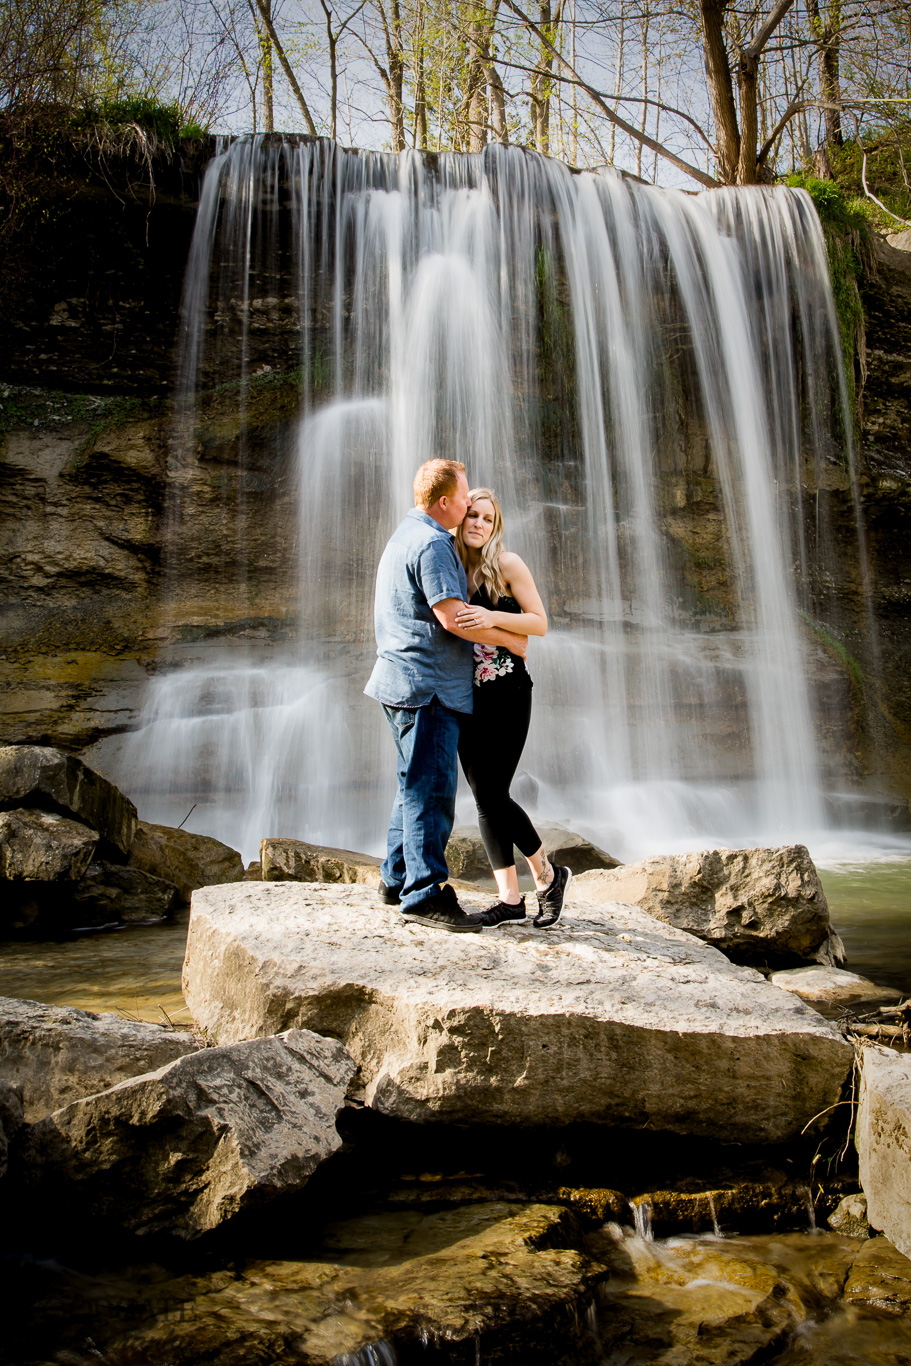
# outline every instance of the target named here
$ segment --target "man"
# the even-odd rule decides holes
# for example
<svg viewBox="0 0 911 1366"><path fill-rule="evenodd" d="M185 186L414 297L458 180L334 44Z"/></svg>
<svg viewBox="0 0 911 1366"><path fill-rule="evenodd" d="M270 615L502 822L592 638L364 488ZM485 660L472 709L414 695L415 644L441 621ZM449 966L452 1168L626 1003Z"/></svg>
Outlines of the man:
<svg viewBox="0 0 911 1366"><path fill-rule="evenodd" d="M473 643L501 645L525 657L527 639L499 629L467 630L455 625L455 616L467 599L467 580L451 535L467 513L469 487L463 463L434 458L421 466L414 480L415 503L388 542L378 567L375 608L378 659L364 692L382 704L396 745L398 787L390 819L381 893L387 904L400 906L406 919L457 932L478 932L482 927L463 912L448 879L445 851L454 820L460 716L472 712Z"/></svg>

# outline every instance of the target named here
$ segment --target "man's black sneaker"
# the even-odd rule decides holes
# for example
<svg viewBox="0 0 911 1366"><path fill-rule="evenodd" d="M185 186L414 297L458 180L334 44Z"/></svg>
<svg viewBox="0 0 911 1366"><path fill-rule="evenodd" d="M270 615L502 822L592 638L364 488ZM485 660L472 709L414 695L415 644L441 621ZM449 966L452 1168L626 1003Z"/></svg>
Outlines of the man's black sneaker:
<svg viewBox="0 0 911 1366"><path fill-rule="evenodd" d="M470 920L484 927L495 927L508 922L522 922L526 917L524 894L518 904L511 904L500 901L480 912L469 916Z"/></svg>
<svg viewBox="0 0 911 1366"><path fill-rule="evenodd" d="M425 900L413 909L402 912L403 919L453 932L481 932L483 927L463 911L450 884L445 884L438 894Z"/></svg>
<svg viewBox="0 0 911 1366"><path fill-rule="evenodd" d="M399 890L389 886L381 881L378 889L380 898L385 905L392 906L400 905L401 897Z"/></svg>
<svg viewBox="0 0 911 1366"><path fill-rule="evenodd" d="M572 878L571 870L567 866L553 865L553 880L545 889L536 893L539 910L533 921L535 927L545 929L553 927L559 919L563 909L566 894Z"/></svg>

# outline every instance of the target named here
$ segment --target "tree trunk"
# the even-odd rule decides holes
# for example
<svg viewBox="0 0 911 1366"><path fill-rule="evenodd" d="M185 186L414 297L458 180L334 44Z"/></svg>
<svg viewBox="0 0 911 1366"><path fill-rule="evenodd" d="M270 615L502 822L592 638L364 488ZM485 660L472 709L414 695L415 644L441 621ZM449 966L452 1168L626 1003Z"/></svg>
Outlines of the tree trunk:
<svg viewBox="0 0 911 1366"><path fill-rule="evenodd" d="M268 30L264 29L260 35L262 54L264 119L266 132L270 133L274 132L274 87L273 50ZM265 4L271 23L271 0L265 0Z"/></svg>
<svg viewBox="0 0 911 1366"><path fill-rule="evenodd" d="M700 11L703 33L703 45L705 66L716 131L716 157L721 180L727 184L736 183L740 154L740 137L729 60L724 41L723 25L725 4L723 0L700 0Z"/></svg>
<svg viewBox="0 0 911 1366"><path fill-rule="evenodd" d="M740 141L737 171L737 184L742 185L753 185L757 182L758 112L758 60L747 51L743 51L740 58L738 73L740 113Z"/></svg>
<svg viewBox="0 0 911 1366"><path fill-rule="evenodd" d="M391 108L394 150L398 152L404 150L406 145L404 122L404 112L403 93L405 65L400 4L398 0L391 0L392 44L389 54L389 62L392 87L391 98Z"/></svg>
<svg viewBox="0 0 911 1366"><path fill-rule="evenodd" d="M495 141L505 145L509 143L508 126L506 112L506 93L502 82L493 60L488 57L486 65L487 70L491 119Z"/></svg>
<svg viewBox="0 0 911 1366"><path fill-rule="evenodd" d="M806 7L816 46L820 93L824 106L825 147L829 152L843 145L840 104L841 99L840 82L840 43L841 17L840 0L832 0L827 10L825 23L821 16L817 0L807 0Z"/></svg>
<svg viewBox="0 0 911 1366"><path fill-rule="evenodd" d="M418 6L414 28L413 49L415 80L413 142L416 149L427 149L429 144L427 113L427 94L425 64L425 30L426 18L423 2Z"/></svg>
<svg viewBox="0 0 911 1366"><path fill-rule="evenodd" d="M255 0L256 6L262 19L272 45L299 105L309 132L313 137L317 136L316 128L304 96L272 23L270 8L264 0Z"/></svg>

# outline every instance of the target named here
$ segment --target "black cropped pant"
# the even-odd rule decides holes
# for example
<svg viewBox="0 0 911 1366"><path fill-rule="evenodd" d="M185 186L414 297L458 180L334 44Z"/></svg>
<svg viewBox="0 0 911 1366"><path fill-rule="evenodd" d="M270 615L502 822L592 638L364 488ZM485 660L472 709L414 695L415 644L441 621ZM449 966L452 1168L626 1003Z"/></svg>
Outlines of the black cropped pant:
<svg viewBox="0 0 911 1366"><path fill-rule="evenodd" d="M508 868L515 863L514 845L526 856L536 853L543 843L526 813L510 795L509 789L523 750L530 724L532 697L531 686L498 689L496 682L474 689L474 713L462 718L458 751L461 765L476 801L480 832L492 869Z"/></svg>

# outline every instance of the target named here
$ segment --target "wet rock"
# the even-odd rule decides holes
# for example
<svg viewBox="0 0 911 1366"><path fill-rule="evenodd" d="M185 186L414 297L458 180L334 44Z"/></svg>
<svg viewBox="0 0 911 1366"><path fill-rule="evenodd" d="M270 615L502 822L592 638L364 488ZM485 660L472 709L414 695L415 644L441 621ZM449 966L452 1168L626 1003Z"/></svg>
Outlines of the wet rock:
<svg viewBox="0 0 911 1366"><path fill-rule="evenodd" d="M179 900L179 892L174 884L133 867L110 864L100 861L90 865L81 881L69 893L74 912L74 920L78 920L80 912L92 918L81 923L140 922L162 918L170 914Z"/></svg>
<svg viewBox="0 0 911 1366"><path fill-rule="evenodd" d="M0 879L43 882L76 881L85 873L97 845L99 836L96 831L76 821L57 815L29 809L14 809L0 812Z"/></svg>
<svg viewBox="0 0 911 1366"><path fill-rule="evenodd" d="M0 746L0 810L31 807L69 817L97 831L101 841L101 851L121 861L129 853L136 828L136 808L115 786L74 756L50 747L27 745Z"/></svg>
<svg viewBox="0 0 911 1366"><path fill-rule="evenodd" d="M859 1159L860 1181L867 1199L867 1214L870 1227L885 1234L905 1256L911 1255L911 1056L870 1044L862 1049L860 1096L855 1136Z"/></svg>
<svg viewBox="0 0 911 1366"><path fill-rule="evenodd" d="M261 882L276 882L358 883L375 888L379 888L381 860L364 854L283 838L266 838L261 841Z"/></svg>
<svg viewBox="0 0 911 1366"><path fill-rule="evenodd" d="M849 1240L832 1239L814 1249L814 1266L809 1275L800 1268L808 1260L799 1235L781 1236L770 1246L757 1239L730 1244L711 1240L676 1240L660 1246L610 1228L585 1240L588 1251L604 1259L612 1273L597 1291L597 1332L602 1345L604 1366L742 1366L748 1363L776 1360L799 1324L838 1297L855 1247Z"/></svg>
<svg viewBox="0 0 911 1366"><path fill-rule="evenodd" d="M202 1050L57 1110L30 1128L21 1152L29 1181L63 1190L85 1211L141 1234L166 1232L190 1240L266 1200L302 1189L316 1168L342 1144L335 1126L355 1065L339 1042L294 1029L276 1037Z"/></svg>
<svg viewBox="0 0 911 1366"><path fill-rule="evenodd" d="M82 1010L8 998L0 998L0 1078L21 1089L27 1121L35 1122L57 1109L126 1079L159 1068L181 1056L195 1052L200 1047L193 1035L145 1022L127 1020L113 1014L97 1014Z"/></svg>
<svg viewBox="0 0 911 1366"><path fill-rule="evenodd" d="M597 902L622 902L636 906L663 921L698 936L737 961L778 963L785 967L800 959L808 960L825 951L830 934L828 906L818 875L805 847L798 845L775 849L713 850L649 858L613 871L593 871L581 875L574 889L576 895Z"/></svg>
<svg viewBox="0 0 911 1366"><path fill-rule="evenodd" d="M864 1243L853 1262L845 1287L845 1300L850 1303L864 1304L882 1313L903 1317L911 1316L911 1261L885 1237L870 1238Z"/></svg>
<svg viewBox="0 0 911 1366"><path fill-rule="evenodd" d="M810 1005L835 1007L846 1006L862 1001L873 1003L899 1000L902 994L893 988L880 986L866 978L845 970L821 965L785 970L773 973L769 979L770 983L780 989L793 992Z"/></svg>
<svg viewBox="0 0 911 1366"><path fill-rule="evenodd" d="M192 892L200 887L241 881L244 877L244 865L240 854L216 839L171 827L139 821L130 855L129 866L176 885L183 901L189 901Z"/></svg>
<svg viewBox="0 0 911 1366"><path fill-rule="evenodd" d="M6 1175L10 1142L23 1125L24 1119L22 1092L18 1087L7 1081L0 1080L0 1180Z"/></svg>
<svg viewBox="0 0 911 1366"><path fill-rule="evenodd" d="M594 869L608 869L620 866L619 861L581 836L560 825L537 826L545 850L552 861L569 867L574 874ZM454 828L446 849L446 857L451 876L469 881L492 880L492 872L477 826L464 826ZM520 869L526 867L517 850L517 857Z"/></svg>
<svg viewBox="0 0 911 1366"><path fill-rule="evenodd" d="M844 1196L828 1217L829 1228L838 1233L848 1236L865 1238L869 1236L869 1228L866 1197L860 1193Z"/></svg>
<svg viewBox="0 0 911 1366"><path fill-rule="evenodd" d="M783 1179L757 1181L740 1181L730 1186L695 1191L681 1190L651 1190L636 1195L631 1205L642 1210L638 1222L648 1227L655 1236L663 1237L681 1233L723 1233L766 1232L773 1229L808 1229L817 1216L822 1220L827 1204L830 1208L837 1198L823 1194L815 1207L807 1184ZM629 1223L628 1214L618 1222Z"/></svg>
<svg viewBox="0 0 911 1366"><path fill-rule="evenodd" d="M829 1023L793 996L774 990L752 969L738 967L701 942L629 906L574 905L557 930L544 934L522 926L476 936L456 936L408 923L363 887L247 883L194 894L184 974L185 997L194 1019L226 1042L303 1026L341 1039L359 1064L367 1105L407 1120L562 1125L577 1119L735 1140L781 1142L836 1101L854 1053Z"/></svg>
<svg viewBox="0 0 911 1366"><path fill-rule="evenodd" d="M902 1366L911 1359L911 1325L857 1304L837 1307L823 1317L808 1320L798 1326L791 1345L783 1354L774 1358L774 1366Z"/></svg>
<svg viewBox="0 0 911 1366"><path fill-rule="evenodd" d="M366 1215L328 1226L321 1248L309 1257L239 1263L231 1270L175 1277L156 1267L154 1278L72 1276L69 1297L60 1286L53 1307L61 1325L55 1336L84 1341L88 1335L113 1366L136 1362L188 1366L209 1362L306 1364L310 1366L404 1362L519 1362L545 1366L570 1359L577 1366L594 1366L597 1356L584 1316L602 1268L577 1249L579 1236L574 1217L563 1208L497 1202L429 1214L406 1212Z"/></svg>

